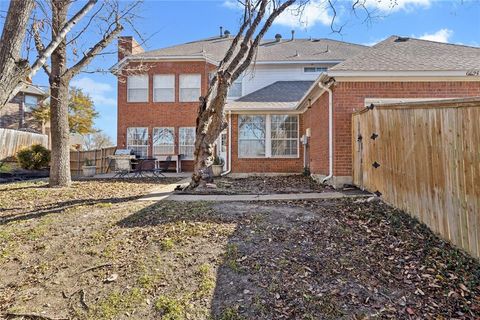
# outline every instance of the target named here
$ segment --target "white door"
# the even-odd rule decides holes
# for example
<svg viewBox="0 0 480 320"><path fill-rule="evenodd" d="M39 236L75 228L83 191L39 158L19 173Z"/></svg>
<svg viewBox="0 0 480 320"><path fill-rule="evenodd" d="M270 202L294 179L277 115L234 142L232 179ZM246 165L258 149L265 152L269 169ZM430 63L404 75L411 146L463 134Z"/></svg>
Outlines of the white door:
<svg viewBox="0 0 480 320"><path fill-rule="evenodd" d="M227 170L227 132L225 131L221 133L219 139L218 138L217 148L218 156L224 160L224 164L223 169L224 171Z"/></svg>

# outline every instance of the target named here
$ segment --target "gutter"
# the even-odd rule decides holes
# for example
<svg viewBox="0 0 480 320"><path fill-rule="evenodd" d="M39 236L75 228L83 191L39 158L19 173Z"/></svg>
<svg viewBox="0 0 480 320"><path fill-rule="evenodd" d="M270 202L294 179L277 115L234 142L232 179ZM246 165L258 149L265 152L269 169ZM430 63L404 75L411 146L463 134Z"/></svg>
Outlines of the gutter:
<svg viewBox="0 0 480 320"><path fill-rule="evenodd" d="M221 173L221 176L224 176L230 173L232 168L231 167L231 163L232 163L231 159L232 137L232 126L231 111L229 111L229 122L228 139L229 137L228 146L228 170L224 172Z"/></svg>
<svg viewBox="0 0 480 320"><path fill-rule="evenodd" d="M330 87L332 83L326 85L319 81L318 85L320 88L328 92L329 96L329 173L322 181L322 183L324 183L333 177L333 95L332 91Z"/></svg>

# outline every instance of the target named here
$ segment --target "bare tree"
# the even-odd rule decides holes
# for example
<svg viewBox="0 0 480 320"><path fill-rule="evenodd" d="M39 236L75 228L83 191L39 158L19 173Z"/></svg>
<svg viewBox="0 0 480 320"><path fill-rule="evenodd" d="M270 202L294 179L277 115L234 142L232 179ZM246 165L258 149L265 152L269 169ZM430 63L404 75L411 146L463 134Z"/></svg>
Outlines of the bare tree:
<svg viewBox="0 0 480 320"><path fill-rule="evenodd" d="M83 136L84 141L83 144L83 148L86 150L94 150L109 147L114 145L110 137L104 133L105 132L99 130L99 131L92 133L84 135Z"/></svg>
<svg viewBox="0 0 480 320"><path fill-rule="evenodd" d="M11 1L9 7L7 15L2 33L0 51L0 109L15 96L21 88L27 78L31 78L45 63L55 49L70 31L74 25L84 17L95 4L98 0L90 0L71 18L62 24L55 35L31 66L27 59L22 58L22 44L24 43L26 31L29 25L29 20L35 5L34 0L24 0L20 1Z"/></svg>
<svg viewBox="0 0 480 320"><path fill-rule="evenodd" d="M212 80L205 96L200 98L196 127L196 136L194 157L194 171L191 182L188 188L192 189L202 184L213 180L211 165L213 164L215 143L220 133L228 126L224 109L229 87L254 61L258 47L263 37L277 17L288 8L292 13L300 18L310 1L306 0L237 0L239 6L243 8L243 14L240 29L232 41L230 46L223 59L220 63ZM332 14L330 28L333 33L342 33L343 25L337 26L337 13L340 5L334 0L324 0L325 10L329 10ZM369 23L374 17L371 10L367 7L366 0L355 0L351 7L352 12L358 17L357 11L361 11L365 23ZM392 7L396 5L396 0L378 0L378 2L390 1Z"/></svg>
<svg viewBox="0 0 480 320"><path fill-rule="evenodd" d="M51 97L50 112L51 124L52 156L49 185L53 187L69 186L71 182L69 150L68 100L69 90L69 84L72 78L80 72L98 55L110 44L123 29L122 21L129 21L132 17L131 10L137 6L138 2L131 4L124 10L120 10L118 1L103 1L98 9L85 25L69 39L64 38L53 52L51 56L51 66L44 64L44 70L49 78ZM77 62L68 68L67 46L72 45L71 51L74 56L78 51L75 45L78 38L91 27L99 28L103 37L90 47ZM56 37L67 20L67 16L72 0L56 0L51 2L51 20L50 25L52 38ZM35 45L40 55L45 51L38 27L34 29L34 35ZM92 26L92 21L96 18L96 24Z"/></svg>
<svg viewBox="0 0 480 320"><path fill-rule="evenodd" d="M301 1L293 0L247 0L239 3L244 6L243 19L239 30L218 67L206 95L201 99L197 117L194 159L194 171L189 188L194 188L202 183L211 182L213 176L211 167L213 163L215 142L219 135L228 125L225 114L224 109L229 87L252 62L254 58L261 40L276 18L286 9L294 3L300 4Z"/></svg>

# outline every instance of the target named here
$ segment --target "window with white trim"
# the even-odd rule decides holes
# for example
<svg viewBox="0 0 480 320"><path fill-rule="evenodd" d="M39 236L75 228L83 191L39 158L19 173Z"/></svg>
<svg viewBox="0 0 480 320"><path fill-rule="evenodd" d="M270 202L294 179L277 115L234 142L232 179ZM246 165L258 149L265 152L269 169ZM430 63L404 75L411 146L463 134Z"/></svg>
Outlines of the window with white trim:
<svg viewBox="0 0 480 320"><path fill-rule="evenodd" d="M266 157L266 115L240 115L239 118L239 134L238 139L239 157Z"/></svg>
<svg viewBox="0 0 480 320"><path fill-rule="evenodd" d="M272 157L292 157L298 155L298 116L294 115L271 115L271 153Z"/></svg>
<svg viewBox="0 0 480 320"><path fill-rule="evenodd" d="M131 149L135 155L144 158L148 157L148 128L144 127L131 127L127 129L127 149Z"/></svg>
<svg viewBox="0 0 480 320"><path fill-rule="evenodd" d="M37 107L38 103L38 97L33 95L25 95L24 98L24 112L31 112L32 110L33 109Z"/></svg>
<svg viewBox="0 0 480 320"><path fill-rule="evenodd" d="M242 95L242 78L240 75L231 85L228 91L228 96L226 96L230 99L236 98L240 98Z"/></svg>
<svg viewBox="0 0 480 320"><path fill-rule="evenodd" d="M297 115L239 115L238 142L238 154L240 158L271 157L283 158L292 157L298 157L299 153L299 121Z"/></svg>
<svg viewBox="0 0 480 320"><path fill-rule="evenodd" d="M153 156L164 155L174 154L175 143L174 134L174 127L158 127L153 129L152 141L153 143Z"/></svg>
<svg viewBox="0 0 480 320"><path fill-rule="evenodd" d="M180 102L198 102L201 95L201 74L181 74L179 77L179 98Z"/></svg>
<svg viewBox="0 0 480 320"><path fill-rule="evenodd" d="M304 67L304 72L307 73L317 73L326 72L327 70L327 68L325 67Z"/></svg>
<svg viewBox="0 0 480 320"><path fill-rule="evenodd" d="M127 81L127 102L148 102L148 75L131 75L133 76L128 76Z"/></svg>
<svg viewBox="0 0 480 320"><path fill-rule="evenodd" d="M161 75L154 75L153 82L153 102L175 102L175 74L163 74Z"/></svg>
<svg viewBox="0 0 480 320"><path fill-rule="evenodd" d="M192 160L194 157L194 149L196 133L196 128L194 127L180 127L179 130L179 153L183 155L182 159Z"/></svg>

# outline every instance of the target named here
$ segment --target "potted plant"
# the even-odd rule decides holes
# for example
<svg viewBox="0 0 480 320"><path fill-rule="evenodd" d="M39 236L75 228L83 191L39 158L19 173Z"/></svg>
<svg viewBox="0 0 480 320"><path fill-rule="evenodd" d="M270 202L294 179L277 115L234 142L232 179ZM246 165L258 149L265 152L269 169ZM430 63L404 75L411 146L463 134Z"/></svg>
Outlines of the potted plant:
<svg viewBox="0 0 480 320"><path fill-rule="evenodd" d="M83 168L82 166L83 176L89 177L93 177L96 173L96 167L92 160L90 159L85 159L84 164Z"/></svg>
<svg viewBox="0 0 480 320"><path fill-rule="evenodd" d="M217 177L220 176L223 170L224 161L223 158L219 157L215 157L212 165L212 169L213 175Z"/></svg>

